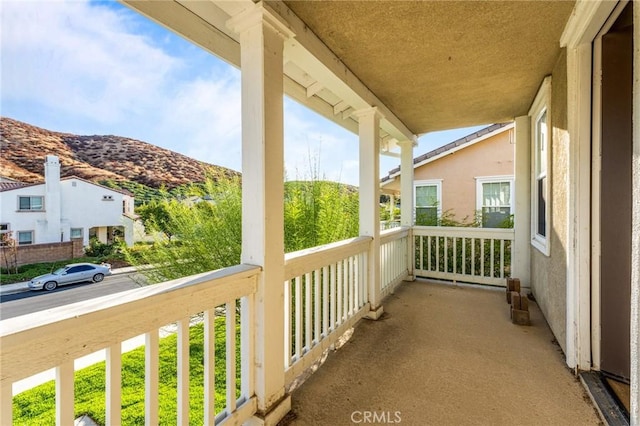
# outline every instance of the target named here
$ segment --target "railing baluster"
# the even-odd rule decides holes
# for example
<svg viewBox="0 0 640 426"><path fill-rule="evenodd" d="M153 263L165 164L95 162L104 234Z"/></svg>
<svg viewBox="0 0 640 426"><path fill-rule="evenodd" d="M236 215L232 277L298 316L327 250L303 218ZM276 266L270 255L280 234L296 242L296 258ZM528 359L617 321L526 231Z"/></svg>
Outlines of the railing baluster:
<svg viewBox="0 0 640 426"><path fill-rule="evenodd" d="M312 332L312 286L311 273L306 273L304 277L304 285L305 295L304 299L305 321L305 334L304 338L306 351L311 350Z"/></svg>
<svg viewBox="0 0 640 426"><path fill-rule="evenodd" d="M436 243L435 244L436 253L435 260L435 269L436 271L440 271L440 238L441 237L437 236L435 238Z"/></svg>
<svg viewBox="0 0 640 426"><path fill-rule="evenodd" d="M495 259L494 255L495 251L495 239L490 239L491 248L490 249L490 277L494 278L494 271Z"/></svg>
<svg viewBox="0 0 640 426"><path fill-rule="evenodd" d="M485 239L481 237L480 242L481 242L480 249L481 252L480 257L480 262L481 271L480 276L484 277L485 275L485 264L484 247Z"/></svg>
<svg viewBox="0 0 640 426"><path fill-rule="evenodd" d="M322 303L323 307L322 312L322 332L323 336L327 336L329 332L329 309L330 304L329 295L329 269L327 265L322 268Z"/></svg>
<svg viewBox="0 0 640 426"><path fill-rule="evenodd" d="M320 298L321 292L321 282L320 269L316 269L314 272L313 286L314 300L314 345L320 342L321 338L320 336L321 324L321 302Z"/></svg>
<svg viewBox="0 0 640 426"><path fill-rule="evenodd" d="M457 242L458 238L457 237L453 237L453 273L458 273L457 266Z"/></svg>
<svg viewBox="0 0 640 426"><path fill-rule="evenodd" d="M504 239L501 239L500 242L500 277L501 279L505 278L504 273L504 259L505 255L504 248Z"/></svg>
<svg viewBox="0 0 640 426"><path fill-rule="evenodd" d="M55 384L56 396L56 426L71 425L74 423L74 361L68 361L55 368L56 378Z"/></svg>
<svg viewBox="0 0 640 426"><path fill-rule="evenodd" d="M427 236L427 240L428 246L427 244L428 256L428 270L431 271L432 269L432 243L431 245L432 240L432 236L430 235Z"/></svg>
<svg viewBox="0 0 640 426"><path fill-rule="evenodd" d="M462 274L465 275L466 273L466 238L463 237L462 240L462 254L461 258L462 262Z"/></svg>
<svg viewBox="0 0 640 426"><path fill-rule="evenodd" d="M226 403L227 413L230 415L236 408L236 318L235 301L233 302L227 302L225 306L226 314L225 324L226 326Z"/></svg>
<svg viewBox="0 0 640 426"><path fill-rule="evenodd" d="M358 284L355 278L355 256L351 256L348 260L349 270L349 276L350 274L349 281L350 294L349 307L349 317L351 317L355 312L356 307L357 289Z"/></svg>
<svg viewBox="0 0 640 426"><path fill-rule="evenodd" d="M448 248L448 237L444 236L443 241L444 249L443 247L444 253L443 258L444 262L443 269L444 267L443 272L448 272L449 259Z"/></svg>
<svg viewBox="0 0 640 426"><path fill-rule="evenodd" d="M302 352L302 287L301 282L303 278L299 276L295 278L295 354L296 360L300 359Z"/></svg>
<svg viewBox="0 0 640 426"><path fill-rule="evenodd" d="M189 425L189 317L177 321L177 425Z"/></svg>
<svg viewBox="0 0 640 426"><path fill-rule="evenodd" d="M159 365L159 342L158 329L145 334L145 425L150 426L158 425L159 421L158 413Z"/></svg>
<svg viewBox="0 0 640 426"><path fill-rule="evenodd" d="M254 368L255 350L255 338L253 325L253 312L255 312L255 295L251 294L242 298L241 299L241 377L242 381L241 386L241 394L248 399L255 393L255 372ZM290 354L290 348L288 353Z"/></svg>
<svg viewBox="0 0 640 426"><path fill-rule="evenodd" d="M204 401L204 422L206 426L215 426L215 308L204 312Z"/></svg>
<svg viewBox="0 0 640 426"><path fill-rule="evenodd" d="M337 300L336 269L337 265L333 264L330 267L330 295L331 293L330 301L331 305L330 320L331 328L330 326L331 331L335 330L337 321L337 312L336 310Z"/></svg>
<svg viewBox="0 0 640 426"><path fill-rule="evenodd" d="M343 314L343 277L342 268L343 264L341 260L337 264L337 320L336 325L342 324Z"/></svg>
<svg viewBox="0 0 640 426"><path fill-rule="evenodd" d="M106 348L105 353L105 394L106 399L105 404L105 420L108 425L121 424L121 382L122 372L121 374L122 355L121 342Z"/></svg>
<svg viewBox="0 0 640 426"><path fill-rule="evenodd" d="M475 276L476 266L475 247L476 238L471 238L471 276Z"/></svg>
<svg viewBox="0 0 640 426"><path fill-rule="evenodd" d="M287 280L284 284L284 347L285 369L291 365L292 348L291 346L292 342L291 335L291 320L292 322L291 313L291 280Z"/></svg>

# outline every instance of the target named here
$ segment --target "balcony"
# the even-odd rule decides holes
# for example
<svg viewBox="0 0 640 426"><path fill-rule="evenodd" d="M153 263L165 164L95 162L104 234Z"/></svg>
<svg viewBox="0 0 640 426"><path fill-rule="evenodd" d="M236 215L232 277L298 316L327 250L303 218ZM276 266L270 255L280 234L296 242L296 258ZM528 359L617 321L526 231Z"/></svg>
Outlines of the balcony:
<svg viewBox="0 0 640 426"><path fill-rule="evenodd" d="M293 392L293 414L300 424L350 424L369 412L398 414L405 424L444 423L595 423L599 422L581 387L564 365L559 348L552 343L553 337L539 311L533 308L531 328L511 325L503 291L437 284L422 279L404 283L412 270L435 278L481 283L502 283L510 270L512 231L459 230L416 227L384 231L379 240L380 269L373 272L372 237L361 237L286 255L284 265L282 332L280 341L260 336L257 319L261 267L241 265L53 309L45 315L32 314L0 322L0 350L2 382L1 424L12 424L12 387L15 382L50 368L56 369L56 423L70 425L76 415L74 397L74 360L99 350L106 350L105 424L122 423L122 341L144 334L145 383L140 398L144 395L145 424L243 424L259 414L260 354L284 353L281 370L268 372ZM160 328L175 323L177 361L175 413L159 413ZM190 328L199 317L203 328L203 395L189 394ZM372 300L383 300L384 314L376 321L359 321L366 317L378 317L382 310L372 310ZM215 334L222 332L226 337L225 350L215 349ZM203 401L197 413L189 407L193 397ZM224 380L223 392L215 379L222 368ZM265 423L276 423L289 407L272 421L266 415ZM265 327L277 337L278 329ZM344 348L327 357L338 345Z"/></svg>

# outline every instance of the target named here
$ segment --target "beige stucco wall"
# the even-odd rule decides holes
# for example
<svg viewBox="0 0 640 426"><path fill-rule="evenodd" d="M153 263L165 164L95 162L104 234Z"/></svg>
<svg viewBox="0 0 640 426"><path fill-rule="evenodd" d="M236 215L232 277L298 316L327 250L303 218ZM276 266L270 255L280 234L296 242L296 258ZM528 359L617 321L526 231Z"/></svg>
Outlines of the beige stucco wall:
<svg viewBox="0 0 640 426"><path fill-rule="evenodd" d="M512 135L513 129L509 129L505 131L472 145L421 166L414 170L414 181L442 179L442 211L453 213L456 220L473 220L476 209L476 177L514 175L514 156L515 140ZM400 191L400 178L396 177L393 182L384 186L382 191Z"/></svg>
<svg viewBox="0 0 640 426"><path fill-rule="evenodd" d="M566 351L566 277L567 229L568 169L569 137L567 127L567 72L566 49L564 49L555 65L552 76L551 89L551 154L550 187L551 213L549 239L550 237L550 256L545 256L536 247L531 247L531 283L532 291L546 319L562 349Z"/></svg>

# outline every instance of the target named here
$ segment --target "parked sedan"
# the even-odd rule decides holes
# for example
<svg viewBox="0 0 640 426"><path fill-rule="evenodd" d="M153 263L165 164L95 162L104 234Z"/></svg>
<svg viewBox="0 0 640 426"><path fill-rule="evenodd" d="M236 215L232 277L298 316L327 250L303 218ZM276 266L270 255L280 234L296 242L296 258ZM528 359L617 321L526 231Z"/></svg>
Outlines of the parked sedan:
<svg viewBox="0 0 640 426"><path fill-rule="evenodd" d="M64 266L51 273L36 277L30 281L28 285L30 290L39 290L44 289L50 291L61 285L71 284L88 281L99 282L103 280L105 276L111 275L111 265L106 263L99 264L83 263L77 263Z"/></svg>

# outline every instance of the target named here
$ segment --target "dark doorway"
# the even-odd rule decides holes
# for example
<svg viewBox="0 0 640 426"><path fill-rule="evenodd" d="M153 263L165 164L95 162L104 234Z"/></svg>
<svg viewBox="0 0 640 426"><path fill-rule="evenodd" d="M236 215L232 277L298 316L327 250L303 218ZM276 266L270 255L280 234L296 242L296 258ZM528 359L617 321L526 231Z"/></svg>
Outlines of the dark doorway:
<svg viewBox="0 0 640 426"><path fill-rule="evenodd" d="M602 55L601 154L601 200L600 211L601 241L600 276L601 288L601 371L609 377L628 384L630 375L630 321L632 188L632 94L633 72L633 25L632 2L629 2L608 33L602 36Z"/></svg>

